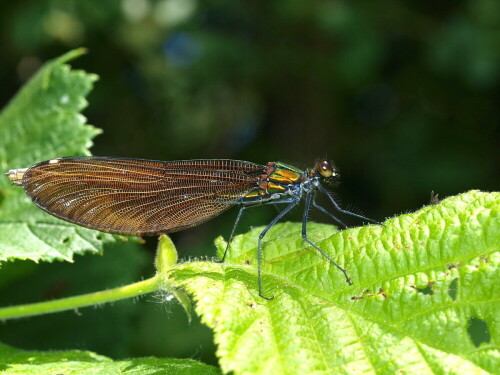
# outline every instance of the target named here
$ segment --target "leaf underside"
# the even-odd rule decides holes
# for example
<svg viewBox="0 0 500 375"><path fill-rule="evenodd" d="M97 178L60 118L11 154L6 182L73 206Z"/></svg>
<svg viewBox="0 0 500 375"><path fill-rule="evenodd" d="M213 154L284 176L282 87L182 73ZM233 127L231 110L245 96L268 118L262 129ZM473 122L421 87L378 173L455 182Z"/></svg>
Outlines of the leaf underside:
<svg viewBox="0 0 500 375"><path fill-rule="evenodd" d="M499 307L500 193L470 192L443 200L437 205L427 206L412 214L403 215L387 220L383 226L365 226L337 232L327 225L309 224L309 236L339 264L344 265L353 280L353 286L347 285L342 274L311 247L305 247L300 235L301 225L287 223L274 226L264 239L263 294L276 296L273 300L267 301L259 297L256 288L256 255L257 237L263 228L257 228L234 239L226 264L203 262L186 263L173 268L171 279L192 294L197 303L196 310L206 324L214 329L222 370L236 373L266 374L272 368L274 374L394 374L480 374L497 373L500 363L498 314ZM222 252L226 243L219 239L216 244Z"/></svg>
<svg viewBox="0 0 500 375"><path fill-rule="evenodd" d="M100 133L99 129L85 124L86 118L79 113L88 105L85 97L90 91L97 76L82 71L70 69L66 62L82 54L84 50L75 50L44 65L39 71L20 91L0 114L0 171L6 172L10 169L26 168L40 161L63 156L78 155L88 155L93 137ZM35 261L72 260L74 255L88 251L96 253L101 251L104 243L116 242L120 237L102 233L76 226L53 217L37 208L26 196L22 188L11 184L7 178L0 175L0 261L19 259L29 259Z"/></svg>

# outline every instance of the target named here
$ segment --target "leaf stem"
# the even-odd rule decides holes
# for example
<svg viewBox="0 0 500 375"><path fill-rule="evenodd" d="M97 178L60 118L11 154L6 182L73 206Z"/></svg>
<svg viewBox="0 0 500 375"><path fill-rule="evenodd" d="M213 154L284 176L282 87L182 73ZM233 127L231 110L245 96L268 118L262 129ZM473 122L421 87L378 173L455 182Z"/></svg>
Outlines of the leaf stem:
<svg viewBox="0 0 500 375"><path fill-rule="evenodd" d="M120 287L102 291L49 301L13 306L0 308L0 320L13 319L64 311L81 308L102 303L111 302L127 298L139 296L160 289L161 279L161 274L157 275L149 279Z"/></svg>
<svg viewBox="0 0 500 375"><path fill-rule="evenodd" d="M179 290L168 282L168 275L170 268L176 264L178 257L177 252L173 243L167 235L161 235L158 242L156 261L155 259L156 272L155 276L145 280L120 287L107 290L54 300L0 308L0 320L21 318L76 309L138 296L158 290L163 290L168 291L176 297L186 311L189 319L191 319L191 306L189 298L185 292Z"/></svg>

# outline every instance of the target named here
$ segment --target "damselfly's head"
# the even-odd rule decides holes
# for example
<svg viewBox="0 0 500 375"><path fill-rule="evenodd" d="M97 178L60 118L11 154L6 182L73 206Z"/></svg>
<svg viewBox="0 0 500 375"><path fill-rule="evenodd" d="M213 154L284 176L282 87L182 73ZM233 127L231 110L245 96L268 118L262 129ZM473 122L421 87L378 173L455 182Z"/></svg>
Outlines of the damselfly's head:
<svg viewBox="0 0 500 375"><path fill-rule="evenodd" d="M315 163L314 171L317 172L322 179L323 180L328 183L338 184L340 176L338 171L336 167L331 163L325 160L320 160Z"/></svg>

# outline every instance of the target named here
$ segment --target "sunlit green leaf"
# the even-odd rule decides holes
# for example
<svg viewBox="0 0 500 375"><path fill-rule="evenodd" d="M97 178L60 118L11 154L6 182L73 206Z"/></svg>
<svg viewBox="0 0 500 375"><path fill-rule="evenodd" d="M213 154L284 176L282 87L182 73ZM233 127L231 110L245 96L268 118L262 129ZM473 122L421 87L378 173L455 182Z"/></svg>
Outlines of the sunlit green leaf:
<svg viewBox="0 0 500 375"><path fill-rule="evenodd" d="M351 229L329 235L327 225L310 224L311 237L340 264L345 266L353 280L353 286L348 286L342 274L312 248L301 242L301 224L281 224L273 228L265 238L263 275L264 295L276 297L268 302L258 296L255 257L257 238L263 228L257 228L235 239L231 249L229 262L224 264L205 262L188 263L174 267L171 278L193 295L197 303L196 309L206 324L214 329L222 369L236 373L268 374L271 367L273 374L395 374L496 374L500 364L498 316L500 309L499 297L500 227L500 194L472 191L423 208L417 212L388 219L383 227L374 225ZM318 240L322 230L328 238Z"/></svg>
<svg viewBox="0 0 500 375"><path fill-rule="evenodd" d="M115 361L88 351L60 351L46 352L22 351L0 344L0 367L3 375L37 375L41 374L88 375L102 374L111 375L127 374L142 375L155 375L160 374L179 375L183 374L190 375L205 375L220 374L219 370L211 366L189 359L183 359L143 358Z"/></svg>
<svg viewBox="0 0 500 375"><path fill-rule="evenodd" d="M101 131L97 128L85 124L86 120L80 113L87 104L85 98L97 77L83 71L73 70L65 63L81 54L85 51L80 49L71 52L44 65L36 75L21 90L0 114L0 170L6 173L9 169L26 168L40 161L63 156L89 154L88 149L92 144L91 139ZM0 260L17 259L30 259L36 261L51 261L56 259L71 260L74 254L86 251L101 252L103 243L114 242L120 237L101 233L76 226L54 218L38 209L26 196L21 187L13 186L5 176L0 176Z"/></svg>

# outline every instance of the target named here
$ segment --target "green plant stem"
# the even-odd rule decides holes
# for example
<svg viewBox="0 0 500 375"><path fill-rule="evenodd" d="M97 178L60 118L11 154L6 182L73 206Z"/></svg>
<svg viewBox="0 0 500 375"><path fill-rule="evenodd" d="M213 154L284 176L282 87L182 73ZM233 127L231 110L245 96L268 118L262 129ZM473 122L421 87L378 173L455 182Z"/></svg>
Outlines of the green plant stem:
<svg viewBox="0 0 500 375"><path fill-rule="evenodd" d="M13 319L64 311L75 309L97 304L115 301L127 298L134 297L160 289L161 276L159 274L149 279L113 289L71 297L49 301L0 308L0 320Z"/></svg>

